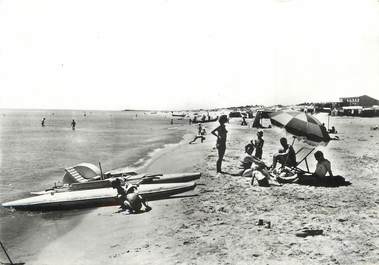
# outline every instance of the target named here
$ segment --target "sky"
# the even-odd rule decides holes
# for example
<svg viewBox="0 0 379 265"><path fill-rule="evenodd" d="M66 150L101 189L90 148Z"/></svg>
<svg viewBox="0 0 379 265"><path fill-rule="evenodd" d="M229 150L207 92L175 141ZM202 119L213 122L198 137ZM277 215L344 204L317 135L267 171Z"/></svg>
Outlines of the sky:
<svg viewBox="0 0 379 265"><path fill-rule="evenodd" d="M177 0L64 0L0 0L0 108L73 109L154 109L158 110L210 108L259 104L267 105L309 102L335 101L344 96L357 96L366 94L379 99L379 0L254 0L241 1Z"/></svg>

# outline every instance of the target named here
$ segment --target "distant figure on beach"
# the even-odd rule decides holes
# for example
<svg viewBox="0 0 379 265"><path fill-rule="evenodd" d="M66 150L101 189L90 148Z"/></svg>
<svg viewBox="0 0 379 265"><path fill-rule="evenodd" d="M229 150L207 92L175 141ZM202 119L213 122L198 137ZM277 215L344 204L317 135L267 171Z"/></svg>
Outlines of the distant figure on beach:
<svg viewBox="0 0 379 265"><path fill-rule="evenodd" d="M173 125L173 119L171 119L170 124Z"/></svg>
<svg viewBox="0 0 379 265"><path fill-rule="evenodd" d="M226 150L226 144L227 132L228 132L225 127L225 123L229 120L228 119L226 115L221 115L219 119L219 126L211 132L211 133L217 137L216 148L217 146L218 152L218 159L216 165L216 169L217 173L222 173L221 167L223 158Z"/></svg>
<svg viewBox="0 0 379 265"><path fill-rule="evenodd" d="M189 125L193 124L192 123L191 117L189 120Z"/></svg>
<svg viewBox="0 0 379 265"><path fill-rule="evenodd" d="M338 133L333 125L332 127L329 131L329 133L334 134Z"/></svg>
<svg viewBox="0 0 379 265"><path fill-rule="evenodd" d="M260 129L257 133L258 140L257 138L254 143L256 152L255 153L255 157L259 159L262 159L263 149L264 142L263 137L263 131L261 130Z"/></svg>
<svg viewBox="0 0 379 265"><path fill-rule="evenodd" d="M112 182L112 187L117 190L118 195L117 196L120 204L121 210L122 211L126 211L129 213L137 213L141 211L142 206L144 206L145 207L145 211L149 211L153 208L149 207L146 202L141 195L138 194L138 190L136 185L128 184L127 182L125 186L124 187L121 183L121 179L117 178Z"/></svg>
<svg viewBox="0 0 379 265"><path fill-rule="evenodd" d="M45 127L45 119L46 121L45 117L44 117L41 122L41 126L44 127Z"/></svg>
<svg viewBox="0 0 379 265"><path fill-rule="evenodd" d="M71 123L72 130L75 130L76 124L75 120L73 119Z"/></svg>
<svg viewBox="0 0 379 265"><path fill-rule="evenodd" d="M241 126L247 126L247 124L245 116L242 116L242 119Z"/></svg>
<svg viewBox="0 0 379 265"><path fill-rule="evenodd" d="M197 139L201 139L201 143L203 143L203 142L206 138L205 139L206 131L204 128L202 128L191 142L188 143L190 144L194 143Z"/></svg>
<svg viewBox="0 0 379 265"><path fill-rule="evenodd" d="M198 127L198 134L200 134L202 130L202 126L199 122Z"/></svg>
<svg viewBox="0 0 379 265"><path fill-rule="evenodd" d="M329 176L333 177L333 174L331 169L331 165L330 161L324 158L324 154L320 151L316 151L314 155L315 158L317 162L316 169L313 175L321 178L325 177L328 172L329 174Z"/></svg>
<svg viewBox="0 0 379 265"><path fill-rule="evenodd" d="M287 143L287 139L283 137L280 140L281 146L282 144L283 149L280 149L278 153L274 154L273 158L273 162L270 168L271 170L275 170L276 165L278 161L282 166L295 167L296 165L296 154L292 146Z"/></svg>
<svg viewBox="0 0 379 265"><path fill-rule="evenodd" d="M327 127L326 129L325 123L322 123L321 128L322 131L326 133L328 132Z"/></svg>

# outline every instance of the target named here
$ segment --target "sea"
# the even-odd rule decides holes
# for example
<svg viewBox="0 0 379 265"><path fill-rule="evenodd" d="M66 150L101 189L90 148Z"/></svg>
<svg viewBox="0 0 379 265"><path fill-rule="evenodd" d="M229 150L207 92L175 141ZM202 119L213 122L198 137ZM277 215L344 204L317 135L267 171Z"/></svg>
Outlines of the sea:
<svg viewBox="0 0 379 265"><path fill-rule="evenodd" d="M61 181L64 174L64 168L84 162L91 163L97 166L101 165L103 171L126 167L130 171L138 171L151 157L155 151L180 142L189 128L187 119L175 119L171 125L171 114L139 111L106 111L62 110L0 110L0 202L5 202L30 196L30 191L39 191L53 186L55 182ZM49 214L26 212L13 212L7 209L0 208L0 239L10 247L15 247L24 236L42 222L40 218L55 218L54 214ZM73 119L77 123L74 131L70 125ZM45 118L45 126L40 125L43 118Z"/></svg>

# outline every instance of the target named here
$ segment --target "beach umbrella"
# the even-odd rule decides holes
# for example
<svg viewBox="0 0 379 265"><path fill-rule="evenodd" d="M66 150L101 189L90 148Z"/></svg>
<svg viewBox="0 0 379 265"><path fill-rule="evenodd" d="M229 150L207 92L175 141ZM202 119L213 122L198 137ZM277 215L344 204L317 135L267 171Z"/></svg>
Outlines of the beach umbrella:
<svg viewBox="0 0 379 265"><path fill-rule="evenodd" d="M326 145L330 140L329 134L324 126L313 116L307 113L303 112L274 112L270 114L270 120L273 125L278 127L283 128L289 133L293 135L298 139L312 145L316 145L321 144Z"/></svg>

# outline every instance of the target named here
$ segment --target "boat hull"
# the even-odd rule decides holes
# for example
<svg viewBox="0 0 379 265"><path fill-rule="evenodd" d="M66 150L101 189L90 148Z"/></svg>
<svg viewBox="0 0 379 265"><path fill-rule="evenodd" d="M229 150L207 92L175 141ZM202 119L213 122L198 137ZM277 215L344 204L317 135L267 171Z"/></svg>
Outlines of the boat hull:
<svg viewBox="0 0 379 265"><path fill-rule="evenodd" d="M167 174L159 175L161 174L153 175L143 175L145 174L132 175L124 177L119 177L124 181L130 183L135 184L143 180L143 184L151 184L174 183L179 183L193 181L198 179L201 177L201 173L193 172L195 173L179 173ZM105 188L111 187L111 182L113 178L108 178L110 179L102 180L90 181L83 183L74 183L68 186L64 186L52 188L43 191L31 192L32 195L40 195L47 194L53 192L62 192L82 190Z"/></svg>
<svg viewBox="0 0 379 265"><path fill-rule="evenodd" d="M61 210L85 208L90 208L94 207L118 205L119 203L116 190L112 188L101 188L97 189L61 192L51 192L47 194L26 198L1 204L3 207L21 210L37 210L41 211L52 210ZM196 185L194 182L188 182L186 183L149 184L140 185L138 189L139 193L144 199L148 201L164 199L174 195L189 191L194 189Z"/></svg>

